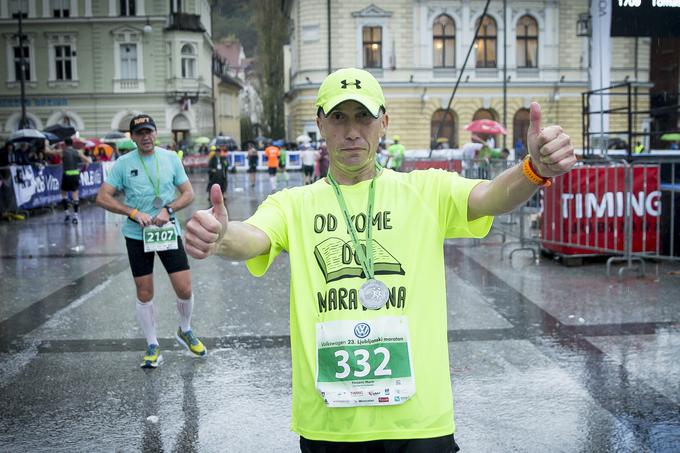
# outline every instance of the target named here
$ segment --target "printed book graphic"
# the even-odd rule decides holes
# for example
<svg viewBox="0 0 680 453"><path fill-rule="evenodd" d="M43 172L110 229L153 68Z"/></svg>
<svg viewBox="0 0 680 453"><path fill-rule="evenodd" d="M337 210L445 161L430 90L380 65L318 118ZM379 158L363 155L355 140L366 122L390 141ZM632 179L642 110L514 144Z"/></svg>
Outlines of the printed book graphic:
<svg viewBox="0 0 680 453"><path fill-rule="evenodd" d="M357 277L364 278L365 276L362 268L355 257L354 249L351 242L336 237L332 237L327 239L315 246L314 253L318 264L325 278L327 283L346 278L350 278ZM382 246L375 238L372 242L373 246L374 273L377 275L393 274L404 275L405 272L400 262ZM366 251L365 240L360 240L360 244Z"/></svg>

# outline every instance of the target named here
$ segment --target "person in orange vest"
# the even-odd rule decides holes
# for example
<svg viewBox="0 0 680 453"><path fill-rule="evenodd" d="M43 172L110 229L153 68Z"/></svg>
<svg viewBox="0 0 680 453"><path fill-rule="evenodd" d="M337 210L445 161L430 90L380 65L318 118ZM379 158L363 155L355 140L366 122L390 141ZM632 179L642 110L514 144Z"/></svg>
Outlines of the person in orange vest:
<svg viewBox="0 0 680 453"><path fill-rule="evenodd" d="M280 149L276 146L270 143L268 147L265 148L264 153L267 159L268 167L268 171L270 179L271 190L272 192L276 190L276 178L277 172L279 165L279 158L281 154Z"/></svg>

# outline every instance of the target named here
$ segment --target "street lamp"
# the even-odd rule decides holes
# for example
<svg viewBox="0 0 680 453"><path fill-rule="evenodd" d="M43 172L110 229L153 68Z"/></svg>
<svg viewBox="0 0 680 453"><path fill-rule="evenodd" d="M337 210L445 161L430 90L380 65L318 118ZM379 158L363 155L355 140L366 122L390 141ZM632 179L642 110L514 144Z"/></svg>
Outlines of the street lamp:
<svg viewBox="0 0 680 453"><path fill-rule="evenodd" d="M146 34L150 34L153 30L153 29L150 23L149 17L147 15L145 24L143 27L143 32Z"/></svg>

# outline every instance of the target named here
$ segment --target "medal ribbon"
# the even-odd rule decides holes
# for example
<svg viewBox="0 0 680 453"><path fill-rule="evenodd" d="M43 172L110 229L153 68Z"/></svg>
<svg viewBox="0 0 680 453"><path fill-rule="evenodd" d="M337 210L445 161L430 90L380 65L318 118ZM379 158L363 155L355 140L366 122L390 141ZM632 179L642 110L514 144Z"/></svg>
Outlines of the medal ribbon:
<svg viewBox="0 0 680 453"><path fill-rule="evenodd" d="M159 163L157 155L154 150L154 154L156 166L156 183L155 185L142 158L139 153L138 156L145 172L154 190L154 192L157 198L160 198L160 178Z"/></svg>
<svg viewBox="0 0 680 453"><path fill-rule="evenodd" d="M375 193L375 180L378 174L381 169L380 165L376 164L376 172L370 183L367 206L366 246L366 253L359 242L357 233L353 225L343 196L339 186L332 176L329 170L327 177L335 192L336 198L343 214L347 228L349 232L358 258L367 279L374 279L373 258L372 233L372 222Z"/></svg>

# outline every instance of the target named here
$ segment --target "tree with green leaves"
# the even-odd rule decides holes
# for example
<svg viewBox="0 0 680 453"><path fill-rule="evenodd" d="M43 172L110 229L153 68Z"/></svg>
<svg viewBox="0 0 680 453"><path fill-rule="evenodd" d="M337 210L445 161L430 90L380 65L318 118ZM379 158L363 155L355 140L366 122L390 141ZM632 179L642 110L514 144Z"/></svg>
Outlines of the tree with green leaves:
<svg viewBox="0 0 680 453"><path fill-rule="evenodd" d="M257 32L256 57L256 65L260 87L259 92L263 105L263 110L265 134L273 138L281 138L285 136L284 120L283 89L283 47L287 42L287 20L283 13L280 0L252 0L253 12L252 20Z"/></svg>

